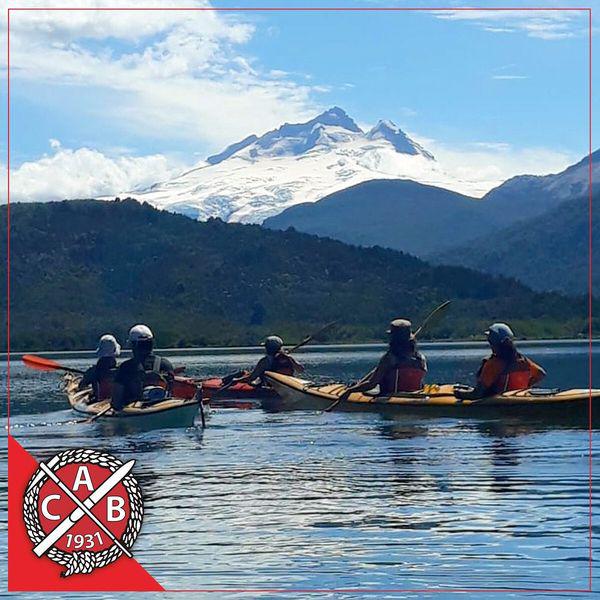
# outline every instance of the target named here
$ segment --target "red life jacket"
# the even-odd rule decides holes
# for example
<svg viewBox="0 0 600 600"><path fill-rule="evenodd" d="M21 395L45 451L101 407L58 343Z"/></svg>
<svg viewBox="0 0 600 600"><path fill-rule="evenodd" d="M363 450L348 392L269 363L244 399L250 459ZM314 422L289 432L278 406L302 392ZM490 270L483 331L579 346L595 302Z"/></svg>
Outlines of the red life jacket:
<svg viewBox="0 0 600 600"><path fill-rule="evenodd" d="M269 356L270 364L267 370L286 375L293 376L295 372L295 368L293 360L288 356L285 353L279 352L273 356Z"/></svg>
<svg viewBox="0 0 600 600"><path fill-rule="evenodd" d="M383 380L380 385L380 395L391 395L402 392L413 392L422 389L423 385L423 380L426 373L426 368L424 358L419 354L400 357L394 356L394 368L390 369L385 375Z"/></svg>
<svg viewBox="0 0 600 600"><path fill-rule="evenodd" d="M498 394L508 391L527 389L530 385L531 377L531 371L528 360L523 356L518 354L515 359L505 367L504 371L498 379L493 391Z"/></svg>

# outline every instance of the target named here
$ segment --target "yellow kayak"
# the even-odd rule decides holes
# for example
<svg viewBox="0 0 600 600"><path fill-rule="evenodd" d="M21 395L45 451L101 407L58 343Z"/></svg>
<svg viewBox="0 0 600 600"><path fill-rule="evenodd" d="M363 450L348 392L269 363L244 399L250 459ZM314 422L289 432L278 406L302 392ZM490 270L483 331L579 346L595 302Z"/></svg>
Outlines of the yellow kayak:
<svg viewBox="0 0 600 600"><path fill-rule="evenodd" d="M454 395L453 384L428 384L421 391L390 396L377 396L366 393L352 393L346 401L338 403L336 410L366 410L400 412L430 412L450 414L478 412L482 409L494 409L497 414L518 412L522 409L557 409L561 411L574 408L583 415L587 416L587 409L591 398L594 404L600 403L600 389L573 389L561 391L557 390L531 389L506 392L499 395L479 400L460 400ZM270 401L267 407L282 410L322 410L329 407L348 389L344 384L332 384L316 386L309 382L296 378L267 371L266 379L279 395L279 400Z"/></svg>

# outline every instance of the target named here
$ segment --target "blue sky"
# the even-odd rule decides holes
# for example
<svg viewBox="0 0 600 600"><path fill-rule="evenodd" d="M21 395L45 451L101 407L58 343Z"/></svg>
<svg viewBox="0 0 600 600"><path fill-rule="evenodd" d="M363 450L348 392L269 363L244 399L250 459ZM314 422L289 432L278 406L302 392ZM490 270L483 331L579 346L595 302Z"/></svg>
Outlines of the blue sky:
<svg viewBox="0 0 600 600"><path fill-rule="evenodd" d="M546 173L560 169L587 153L588 61L587 14L571 12L499 13L411 12L110 13L11 13L11 65L12 155L17 200L108 193L111 187L144 185L192 164L251 133L261 133L286 121L301 121L330 106L341 106L362 125L370 126L380 118L391 119L451 165L471 165L484 171L490 165L507 177L522 172ZM201 0L150 0L136 5L202 6ZM344 6L387 6L382 2L344 2ZM108 0L88 1L72 5L109 6Z"/></svg>

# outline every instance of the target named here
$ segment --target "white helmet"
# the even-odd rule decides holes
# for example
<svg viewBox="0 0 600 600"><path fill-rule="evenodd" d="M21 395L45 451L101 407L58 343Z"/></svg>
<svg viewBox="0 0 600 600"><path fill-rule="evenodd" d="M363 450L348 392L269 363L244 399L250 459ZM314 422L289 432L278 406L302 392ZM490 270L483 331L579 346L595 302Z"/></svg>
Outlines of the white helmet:
<svg viewBox="0 0 600 600"><path fill-rule="evenodd" d="M119 356L121 352L121 347L114 336L109 334L104 334L100 339L96 351L96 355L100 358L108 357L115 358Z"/></svg>
<svg viewBox="0 0 600 600"><path fill-rule="evenodd" d="M143 341L148 341L154 339L153 333L147 325L139 324L132 327L129 332L128 337L128 342L131 344Z"/></svg>

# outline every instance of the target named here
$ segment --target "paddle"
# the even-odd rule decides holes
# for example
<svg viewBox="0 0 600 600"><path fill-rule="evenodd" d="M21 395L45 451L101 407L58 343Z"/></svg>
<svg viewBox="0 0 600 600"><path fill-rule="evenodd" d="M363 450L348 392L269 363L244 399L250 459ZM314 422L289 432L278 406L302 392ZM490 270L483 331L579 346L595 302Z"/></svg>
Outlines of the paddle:
<svg viewBox="0 0 600 600"><path fill-rule="evenodd" d="M306 336L302 341L294 346L290 349L285 352L289 354L297 350L307 344L314 339L319 337L321 334L335 326L340 320L336 320L328 323L315 332Z"/></svg>
<svg viewBox="0 0 600 600"><path fill-rule="evenodd" d="M109 405L91 417L90 418L78 421L76 422L81 423L90 424L98 419L107 413L112 409L111 405L109 403Z"/></svg>
<svg viewBox="0 0 600 600"><path fill-rule="evenodd" d="M27 354L22 357L23 363L27 366L34 369L44 371L62 370L63 371L79 374L83 374L85 371L69 367L64 366L57 362L50 359L28 354Z"/></svg>
<svg viewBox="0 0 600 600"><path fill-rule="evenodd" d="M447 300L441 304L428 314L416 331L413 334L415 338L424 330L426 326L431 324L443 316L451 301ZM342 402L343 398L340 397L322 412L330 412L338 405ZM374 369L358 382L362 383L370 377L374 371Z"/></svg>
<svg viewBox="0 0 600 600"><path fill-rule="evenodd" d="M290 354L296 351L334 326L340 321L336 320L328 323L315 332L308 335L300 342L288 350L284 350L286 354ZM233 380L224 385L219 388L211 395L211 399L222 392L226 390L237 382L234 378ZM237 373L223 377L222 379L237 375Z"/></svg>

